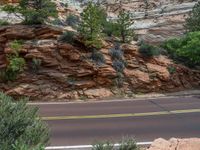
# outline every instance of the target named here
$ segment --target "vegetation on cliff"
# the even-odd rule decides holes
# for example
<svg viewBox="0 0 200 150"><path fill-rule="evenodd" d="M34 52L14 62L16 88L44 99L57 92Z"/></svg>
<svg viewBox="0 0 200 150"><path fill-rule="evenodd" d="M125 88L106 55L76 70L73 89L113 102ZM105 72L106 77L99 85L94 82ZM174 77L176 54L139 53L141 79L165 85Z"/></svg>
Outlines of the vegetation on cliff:
<svg viewBox="0 0 200 150"><path fill-rule="evenodd" d="M50 1L51 0L20 0L18 5L14 6L15 5L7 5L3 7L3 10L11 14L15 14L15 16L20 18L22 19L24 24L42 24L50 17L55 17L57 16L57 12L55 3Z"/></svg>
<svg viewBox="0 0 200 150"><path fill-rule="evenodd" d="M42 150L47 143L49 139L49 131L47 125L43 122L41 120L38 114L37 108L29 107L26 104L27 99L19 99L19 102L15 103L14 104L14 99L2 93L0 93L0 121L1 119L0 128L0 149L3 150Z"/></svg>

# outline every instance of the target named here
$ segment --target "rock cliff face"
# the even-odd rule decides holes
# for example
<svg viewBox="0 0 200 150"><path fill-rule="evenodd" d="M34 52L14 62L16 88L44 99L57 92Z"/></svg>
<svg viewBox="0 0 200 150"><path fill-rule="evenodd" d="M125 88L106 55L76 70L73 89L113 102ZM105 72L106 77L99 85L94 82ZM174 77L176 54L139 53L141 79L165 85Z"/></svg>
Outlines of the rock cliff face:
<svg viewBox="0 0 200 150"><path fill-rule="evenodd" d="M91 52L79 42L76 42L75 46L65 43L60 43L57 39L63 33L59 29L46 26L30 26L16 25L14 26L0 27L0 71L7 65L6 54L12 53L9 47L10 42L14 40L24 40L23 48L20 55L24 57L27 63L25 71L21 74L15 82L4 83L0 81L0 91L3 91L11 95L18 96L29 96L33 100L56 100L86 98L92 98L107 97L119 94L119 92L114 82L117 77L117 73L112 66L112 60L108 50L114 45L108 42L104 42L104 47L100 50L105 57L106 63L98 67L94 62L89 59ZM124 76L123 85L120 90L127 95L131 96L131 94L138 92L155 92L157 91L162 92L178 90L199 86L200 76L200 71L195 71L183 66L175 64L164 56L155 57L150 59L144 58L138 53L138 47L135 45L129 45L125 44L121 46L124 52L124 58L127 63L127 67L124 71ZM40 59L42 63L38 71L33 73L32 66L32 59L34 58ZM170 74L169 67L173 67L176 71Z"/></svg>
<svg viewBox="0 0 200 150"><path fill-rule="evenodd" d="M147 42L155 44L158 44L163 41L169 38L174 36L177 37L182 36L185 31L184 28L184 23L188 13L190 12L197 1L198 0L121 0L123 1L117 0L101 0L102 4L106 7L107 11L110 12L110 16L114 18L119 10L121 5L123 9L129 10L132 14L135 21L135 24L132 26L136 29L136 33L139 35L140 39L142 39Z"/></svg>
<svg viewBox="0 0 200 150"><path fill-rule="evenodd" d="M95 0L100 2L105 8L109 14L112 19L115 19L117 14L119 11L121 5L123 9L129 10L132 14L135 23L133 26L138 34L140 39L153 44L158 44L169 38L182 36L185 31L184 26L185 19L190 11L191 11L193 7L198 0ZM54 0L56 1L61 18L65 19L67 14L71 13L76 14L80 13L83 9L84 5L88 0ZM8 16L4 12L0 12L0 18L5 18ZM12 15L8 17L13 20L11 22L20 22ZM67 9L63 8L62 3L69 3L69 8ZM11 1L16 3L16 0Z"/></svg>
<svg viewBox="0 0 200 150"><path fill-rule="evenodd" d="M109 15L111 19L115 19L118 13L121 8L130 11L135 22L133 26L140 39L153 44L158 44L169 38L182 36L185 31L184 27L185 19L190 11L191 11L193 7L198 0L96 0L105 8ZM88 0L81 1L79 0L59 0L59 2L68 2L72 8L76 8L80 13L84 5Z"/></svg>

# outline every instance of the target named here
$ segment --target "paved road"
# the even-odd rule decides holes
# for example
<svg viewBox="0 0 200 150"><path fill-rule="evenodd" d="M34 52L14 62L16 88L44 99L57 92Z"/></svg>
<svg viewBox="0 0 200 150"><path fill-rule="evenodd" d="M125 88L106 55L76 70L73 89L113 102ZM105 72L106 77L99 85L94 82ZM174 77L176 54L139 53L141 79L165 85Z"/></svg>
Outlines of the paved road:
<svg viewBox="0 0 200 150"><path fill-rule="evenodd" d="M156 138L161 137L167 138L174 137L179 137L183 138L188 137L200 137L200 96L192 96L190 97L168 98L133 101L135 100L125 101L99 102L91 103L72 103L44 104L38 105L40 109L40 113L43 118L49 125L51 129L51 145L55 146L66 145L76 145L91 144L98 140L112 140L116 143L123 136L134 136L138 142L151 141Z"/></svg>

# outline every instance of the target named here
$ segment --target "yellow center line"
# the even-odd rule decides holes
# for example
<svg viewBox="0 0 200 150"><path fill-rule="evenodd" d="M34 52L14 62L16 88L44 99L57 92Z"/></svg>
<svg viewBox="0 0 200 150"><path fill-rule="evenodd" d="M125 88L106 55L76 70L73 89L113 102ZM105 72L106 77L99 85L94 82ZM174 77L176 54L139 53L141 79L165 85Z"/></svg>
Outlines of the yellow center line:
<svg viewBox="0 0 200 150"><path fill-rule="evenodd" d="M184 110L179 110L165 111L153 112L139 113L135 113L119 114L113 114L97 115L92 115L76 116L58 116L46 117L42 117L41 116L42 120L47 121L64 120L70 120L87 119L100 119L113 118L117 118L134 117L138 117L153 116L166 115L177 114L181 114L196 113L200 113L200 109L188 109Z"/></svg>

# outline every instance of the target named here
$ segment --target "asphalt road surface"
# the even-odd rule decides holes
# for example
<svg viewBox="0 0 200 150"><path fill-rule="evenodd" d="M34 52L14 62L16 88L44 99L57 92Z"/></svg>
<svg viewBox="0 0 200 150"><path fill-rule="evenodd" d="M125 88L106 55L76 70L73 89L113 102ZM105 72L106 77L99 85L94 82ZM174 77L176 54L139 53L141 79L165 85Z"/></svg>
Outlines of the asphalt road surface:
<svg viewBox="0 0 200 150"><path fill-rule="evenodd" d="M168 98L161 98L146 100L131 100L103 102L72 103L58 103L36 104L40 109L41 118L49 124L51 131L51 141L50 139L51 146L76 145L85 145L94 143L101 140L111 140L114 142L118 142L123 137L134 137L139 142L143 142L152 141L156 138L160 137L165 138L175 137L179 138L196 137L200 137L200 96L192 96L188 97Z"/></svg>

